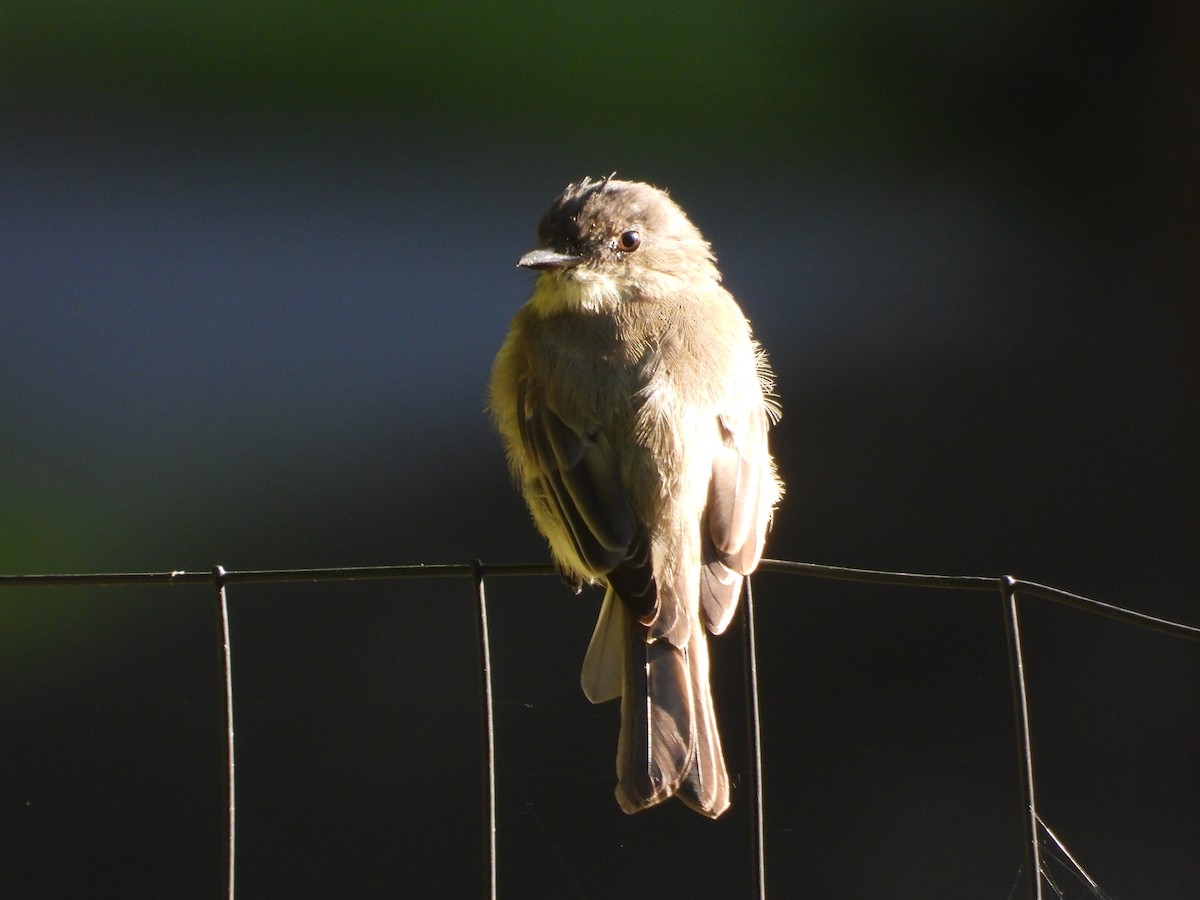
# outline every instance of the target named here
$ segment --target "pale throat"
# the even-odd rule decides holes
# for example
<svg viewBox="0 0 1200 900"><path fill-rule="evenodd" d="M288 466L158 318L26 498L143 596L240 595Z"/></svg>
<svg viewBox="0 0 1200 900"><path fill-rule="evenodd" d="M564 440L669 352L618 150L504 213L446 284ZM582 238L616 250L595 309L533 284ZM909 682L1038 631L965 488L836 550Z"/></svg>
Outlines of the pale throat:
<svg viewBox="0 0 1200 900"><path fill-rule="evenodd" d="M540 275L529 303L530 308L541 317L573 312L601 313L614 310L620 306L623 294L628 288L621 279L591 270L580 268L561 273L544 273Z"/></svg>

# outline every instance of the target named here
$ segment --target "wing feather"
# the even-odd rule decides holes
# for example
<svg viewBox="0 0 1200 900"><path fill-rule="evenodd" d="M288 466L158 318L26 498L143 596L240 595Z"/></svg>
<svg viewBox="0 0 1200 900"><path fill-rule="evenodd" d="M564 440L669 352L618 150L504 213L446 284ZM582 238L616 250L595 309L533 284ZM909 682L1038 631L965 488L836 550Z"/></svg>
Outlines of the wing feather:
<svg viewBox="0 0 1200 900"><path fill-rule="evenodd" d="M761 400L749 406L740 422L728 416L719 416L717 425L721 434L721 443L714 455L707 507L700 589L701 604L709 630L716 634L723 632L731 620L740 594L743 576L753 571L760 560L771 515L779 491L767 445L767 410Z"/></svg>

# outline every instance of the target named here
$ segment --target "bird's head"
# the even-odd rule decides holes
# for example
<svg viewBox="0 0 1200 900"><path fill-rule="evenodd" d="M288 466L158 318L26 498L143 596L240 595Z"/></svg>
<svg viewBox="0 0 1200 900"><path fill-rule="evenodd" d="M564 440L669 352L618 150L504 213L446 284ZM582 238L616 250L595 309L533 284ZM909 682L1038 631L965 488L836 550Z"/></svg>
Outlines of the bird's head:
<svg viewBox="0 0 1200 900"><path fill-rule="evenodd" d="M569 280L585 282L602 281L617 287L636 284L640 289L653 288L657 282L679 279L720 279L709 244L674 201L664 191L644 183L618 180L611 177L600 180L586 179L568 186L543 216L538 226L538 248L522 256L517 265Z"/></svg>

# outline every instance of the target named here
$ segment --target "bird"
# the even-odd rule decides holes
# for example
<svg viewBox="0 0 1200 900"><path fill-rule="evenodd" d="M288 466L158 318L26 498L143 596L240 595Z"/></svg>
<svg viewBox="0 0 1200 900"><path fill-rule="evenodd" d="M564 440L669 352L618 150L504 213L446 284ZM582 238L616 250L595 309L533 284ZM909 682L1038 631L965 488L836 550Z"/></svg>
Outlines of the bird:
<svg viewBox="0 0 1200 900"><path fill-rule="evenodd" d="M781 417L770 366L744 314L723 283L710 245L666 191L642 182L619 180L614 175L570 183L539 220L537 247L521 256L516 265L538 273L531 298L517 311L493 364L488 394L491 415L505 447L509 468L561 575L576 594L585 583L603 585L604 596L579 677L584 694L593 704L621 698L615 796L622 811L633 814L673 797L714 820L730 806L730 785L710 687L708 637L724 632L735 613L744 577L755 571L782 487L768 444L768 429Z"/></svg>

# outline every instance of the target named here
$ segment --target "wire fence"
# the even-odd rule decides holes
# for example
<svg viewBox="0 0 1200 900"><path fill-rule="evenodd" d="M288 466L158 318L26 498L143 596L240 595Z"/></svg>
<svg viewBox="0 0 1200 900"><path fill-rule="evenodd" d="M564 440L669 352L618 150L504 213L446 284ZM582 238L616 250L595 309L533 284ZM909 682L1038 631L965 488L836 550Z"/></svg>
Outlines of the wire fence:
<svg viewBox="0 0 1200 900"><path fill-rule="evenodd" d="M228 799L227 836L227 896L234 898L236 866L236 784L232 637L229 616L229 591L235 585L444 578L469 580L474 595L477 629L483 759L481 766L485 800L481 824L487 863L483 893L492 899L498 896L496 745L491 653L485 584L489 578L558 575L553 566L514 564L487 565L474 561L462 564L253 570L229 571L218 565L208 572L181 571L129 573L17 575L0 575L0 588L116 586L143 586L173 584L210 585L214 593L214 609L221 641L224 693L224 733ZM1062 896L1044 857L1044 847L1052 860L1070 871L1096 897L1108 897L1038 815L1019 597L1037 598L1187 640L1200 641L1200 628L1167 620L1012 576L963 576L907 573L764 559L758 571L805 577L897 586L991 593L1004 607L1024 836L1025 858L1015 891L1023 879L1029 897L1044 900L1047 888ZM751 868L755 896L766 897L767 862L755 608L749 579L745 580L743 644L754 842Z"/></svg>

